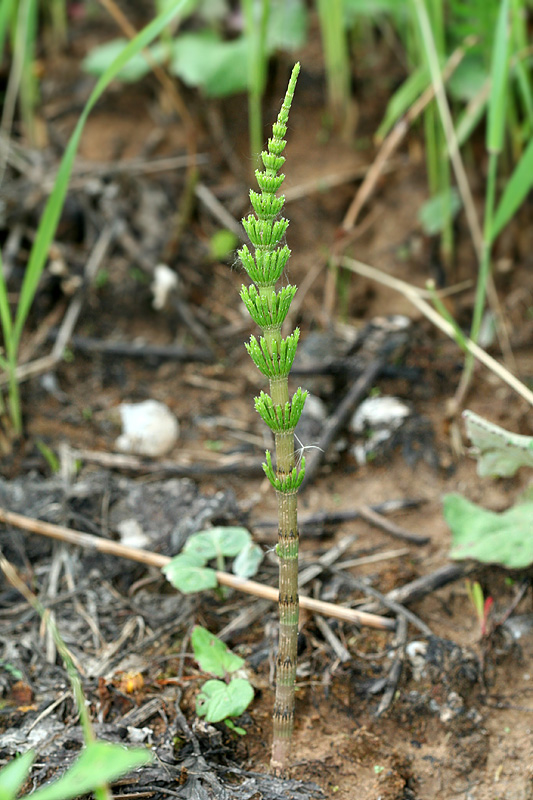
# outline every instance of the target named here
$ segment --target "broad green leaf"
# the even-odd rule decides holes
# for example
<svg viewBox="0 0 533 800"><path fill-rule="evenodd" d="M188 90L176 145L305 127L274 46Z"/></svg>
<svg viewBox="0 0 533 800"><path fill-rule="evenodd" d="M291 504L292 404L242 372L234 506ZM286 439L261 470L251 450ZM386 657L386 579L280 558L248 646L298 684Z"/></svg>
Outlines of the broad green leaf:
<svg viewBox="0 0 533 800"><path fill-rule="evenodd" d="M30 750L23 755L16 757L5 766L0 772L0 800L14 800L23 784L28 776L35 756L34 752Z"/></svg>
<svg viewBox="0 0 533 800"><path fill-rule="evenodd" d="M447 84L450 94L455 100L459 100L463 102L469 102L475 99L479 94L488 80L488 74L482 58L479 54L473 53L469 53L464 58L450 77Z"/></svg>
<svg viewBox="0 0 533 800"><path fill-rule="evenodd" d="M96 47L91 50L82 63L82 68L90 74L97 76L102 75L122 52L130 40L118 38ZM150 63L142 53L138 53L124 66L116 76L116 79L125 82L136 82L142 78L151 71ZM149 49L153 62L161 64L168 55L168 47L162 44L158 44Z"/></svg>
<svg viewBox="0 0 533 800"><path fill-rule="evenodd" d="M457 560L472 559L485 563L497 564L513 569L524 568L533 563L533 538L532 534L533 502L521 503L501 513L486 510L474 504L457 494L449 494L444 497L444 517L452 532L452 546L450 557Z"/></svg>
<svg viewBox="0 0 533 800"><path fill-rule="evenodd" d="M247 546L250 540L250 534L244 527L223 526L219 526L191 535L187 541L183 552L202 556L206 561L220 556L227 557L234 557Z"/></svg>
<svg viewBox="0 0 533 800"><path fill-rule="evenodd" d="M520 207L533 187L533 137L528 144L510 178L507 182L494 217L491 233L491 243L498 235L511 219Z"/></svg>
<svg viewBox="0 0 533 800"><path fill-rule="evenodd" d="M502 149L504 133L506 122L506 105L508 89L509 49L510 34L509 27L508 0L501 0L500 8L493 46L491 66L491 92L489 100L486 139L486 146L489 153L500 153Z"/></svg>
<svg viewBox="0 0 533 800"><path fill-rule="evenodd" d="M166 565L161 569L168 581L176 588L180 591L185 594L193 593L210 589L216 588L218 584L216 571L205 566L205 559L198 555L193 553L182 553L175 557Z"/></svg>
<svg viewBox="0 0 533 800"><path fill-rule="evenodd" d="M150 751L146 749L127 749L121 746L104 742L91 742L86 747L77 760L62 777L50 785L37 790L30 795L33 800L68 800L85 794L139 767L149 763L153 759Z"/></svg>
<svg viewBox="0 0 533 800"><path fill-rule="evenodd" d="M453 219L461 208L461 200L456 188L439 193L423 204L418 213L418 217L426 234L430 236L442 232L448 223L449 219Z"/></svg>
<svg viewBox="0 0 533 800"><path fill-rule="evenodd" d="M208 722L218 722L230 717L238 717L244 712L252 700L254 695L253 689L247 680L240 678L235 678L228 684L218 680L206 681L196 699L196 713L200 716L205 716Z"/></svg>
<svg viewBox="0 0 533 800"><path fill-rule="evenodd" d="M216 97L225 96L246 90L248 85L248 47L246 38L242 36L230 41L224 41L211 31L202 31L195 33L189 33L178 36L172 44L171 72L176 75L188 85L201 88L207 96Z"/></svg>
<svg viewBox="0 0 533 800"><path fill-rule="evenodd" d="M201 626L196 626L192 632L191 640L195 657L202 670L222 678L228 674L234 672L242 667L245 663L243 659L231 652L225 644L213 634Z"/></svg>
<svg viewBox="0 0 533 800"><path fill-rule="evenodd" d="M278 50L295 50L304 46L307 37L308 13L303 0L271 0L267 34L267 48L270 52Z"/></svg>
<svg viewBox="0 0 533 800"><path fill-rule="evenodd" d="M250 540L247 545L242 549L233 562L232 570L234 574L244 578L249 578L256 574L263 559L263 552L260 546Z"/></svg>
<svg viewBox="0 0 533 800"><path fill-rule="evenodd" d="M526 436L512 433L488 421L471 411L467 410L463 412L467 433L473 445L471 453L478 461L477 470L480 477L491 476L512 477L521 466L528 466L533 468L533 437Z"/></svg>

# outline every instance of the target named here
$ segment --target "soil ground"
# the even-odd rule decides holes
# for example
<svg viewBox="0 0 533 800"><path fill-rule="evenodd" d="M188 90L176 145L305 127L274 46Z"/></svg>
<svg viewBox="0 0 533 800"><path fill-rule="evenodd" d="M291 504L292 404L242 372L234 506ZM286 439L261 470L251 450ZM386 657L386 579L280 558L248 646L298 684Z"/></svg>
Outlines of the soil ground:
<svg viewBox="0 0 533 800"><path fill-rule="evenodd" d="M54 480L34 443L39 439L56 453L65 442L77 452L113 452L118 428L112 412L121 402L154 398L167 404L180 421L180 438L164 463L217 465L230 455L260 459L267 439L251 403L262 384L242 345L251 328L237 297L243 277L232 257L218 262L209 255L209 240L222 224L197 200L181 232L176 214L183 212L184 173L97 173L100 165L185 153L184 127L167 113L152 77L135 86L114 86L89 118L79 156L94 167L76 181L56 239L61 275L47 269L23 345L35 356L49 352L46 337L37 337L58 325L69 302L68 278L77 286L99 226L124 217L146 263L168 262L180 277L180 300L212 345L217 358L210 363L112 356L76 349L55 371L56 383L33 379L22 388L26 439L5 462L3 498L16 486L35 493L35 481ZM533 796L533 630L516 641L498 625L528 574L477 566L472 574L493 599L494 633L483 639L462 578L409 605L430 629L442 658L438 668L418 670L410 646L391 707L378 718L379 681L390 674L393 634L343 623L330 624L351 658L341 663L313 616L303 612L292 778L317 784L299 797L442 800L524 800ZM359 518L302 539L302 563L311 564L349 533L356 536L343 560L407 548L405 553L351 568L350 572L384 594L449 563L450 533L442 515L442 497L456 491L494 511L509 508L527 487L527 474L505 480L479 479L475 463L457 448L457 429L445 413L460 376L462 358L459 349L424 321L403 296L354 275L339 277L333 312L328 306L328 259L358 182L351 180L321 191L306 191L286 204L291 251L289 279L302 287L293 321L302 329L302 345L311 334L333 332L343 346L371 320L404 313L413 323L397 369L377 376L372 392L405 398L414 410L411 434L364 466L355 463L350 432L326 457L317 478L301 496L301 513L343 511L400 498L422 501L391 516L396 524L430 539L425 546L406 545ZM157 713L140 725L154 745L165 741L165 726L176 726L176 702L192 726L195 696L202 679L193 662L179 657L192 625L200 622L217 634L257 600L235 593L222 600L207 594L179 601L157 572L73 551L61 568L57 546L5 530L0 537L29 582L54 611L59 628L84 671L84 685L95 720L112 739L127 712L158 699ZM386 177L376 187L350 255L421 287L431 276L448 285L475 278L475 261L464 222L457 223L457 250L452 266L444 269L435 260L433 243L422 234L415 212L427 197L423 148L415 130ZM289 192L370 165L375 152L370 139L383 113L390 86L387 58L363 59L358 75L356 147L323 126L323 77L313 40L302 59L302 74L292 110L288 139L285 189ZM1 680L0 753L4 761L13 755L12 730L26 731L41 714L60 723L54 736L74 727L76 715L56 653L46 649L46 635L7 584L1 586L3 660L22 670L27 696L9 674ZM191 347L205 346L175 306L156 312L141 261L116 242L103 263L99 280L87 291L75 334L88 340ZM195 731L204 753L218 752L216 763L259 773L268 771L276 608L262 605L258 614L226 637L227 644L248 659L256 697L243 722L247 735ZM246 175L231 173L224 148L248 171L245 97L209 102L185 92L198 127L196 152L206 155L199 178L237 219L247 212ZM116 539L108 512L121 490L172 480L165 471L108 471L82 455L80 470L54 502L40 504L41 517ZM495 280L515 351L517 374L526 381L533 377L531 333L533 231L519 222L496 256ZM73 36L68 57L44 62L42 115L55 147L70 134L89 84L79 71L79 59L100 35L89 25ZM243 520L266 549L274 545L274 528L261 528L260 520L276 520L275 496L259 473L219 475L214 472L186 484L209 502L224 492L233 498L219 515L226 524ZM532 416L525 403L490 373L477 369L468 407L507 429L532 435ZM327 571L307 590L353 606L363 602L363 592L350 590ZM308 383L332 413L349 384L350 377L311 376ZM272 74L264 109L265 120L274 120L287 71L286 62ZM468 324L474 290L468 289L448 301L459 322ZM74 504L75 486L97 481L92 502ZM469 174L482 204L483 166L472 160ZM530 587L513 614L532 614ZM275 584L275 563L267 559L260 578ZM143 545L171 556L169 538ZM126 671L143 677L135 690L121 682ZM410 625L407 640L428 646L427 638ZM41 767L36 783L52 778L56 770ZM223 146L214 142L214 118L220 125ZM59 568L52 599L49 569ZM18 511L34 507L30 496L18 502Z"/></svg>

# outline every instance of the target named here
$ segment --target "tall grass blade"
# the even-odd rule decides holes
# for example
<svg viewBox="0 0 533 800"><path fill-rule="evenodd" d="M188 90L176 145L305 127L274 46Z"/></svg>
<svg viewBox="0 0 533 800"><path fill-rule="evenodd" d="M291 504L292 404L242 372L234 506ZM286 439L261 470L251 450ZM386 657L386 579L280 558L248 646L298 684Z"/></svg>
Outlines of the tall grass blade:
<svg viewBox="0 0 533 800"><path fill-rule="evenodd" d="M23 49L22 60L22 70L19 95L19 101L21 117L23 122L26 136L30 143L35 146L37 142L36 134L35 113L38 95L38 83L36 77L35 67L37 28L38 24L37 17L38 12L37 0L28 0L26 8L21 4L19 11L19 19L18 24L21 28L21 16L23 17L25 26L25 34L22 44Z"/></svg>
<svg viewBox="0 0 533 800"><path fill-rule="evenodd" d="M522 0L511 0L511 50L516 56L516 62L513 67L516 74L518 93L521 99L524 112L528 120L530 133L533 127L533 91L531 70L527 68L522 55L529 52L529 43L527 11Z"/></svg>
<svg viewBox="0 0 533 800"><path fill-rule="evenodd" d="M16 348L18 346L23 328L35 295L46 260L49 248L55 233L66 194L75 157L87 117L109 84L127 62L157 37L173 17L184 7L186 0L178 0L160 14L133 39L116 58L100 78L94 88L80 117L67 147L57 174L53 190L49 198L39 226L22 285L20 299L16 314L13 334Z"/></svg>
<svg viewBox="0 0 533 800"><path fill-rule="evenodd" d="M7 287L4 276L2 256L0 251L0 322L4 338L4 345L7 356L9 357L13 342L13 333L11 312L10 312Z"/></svg>
<svg viewBox="0 0 533 800"><path fill-rule="evenodd" d="M491 67L491 90L488 109L488 118L486 138L486 146L489 153L500 153L502 149L506 122L505 112L508 83L509 57L509 45L510 41L508 16L509 4L508 0L502 0L499 13L493 48Z"/></svg>
<svg viewBox="0 0 533 800"><path fill-rule="evenodd" d="M533 140L532 138L507 183L495 213L490 233L491 244L518 210L533 187Z"/></svg>
<svg viewBox="0 0 533 800"><path fill-rule="evenodd" d="M11 21L13 17L15 5L15 0L3 0L0 4L0 63L3 58L3 51L8 34Z"/></svg>

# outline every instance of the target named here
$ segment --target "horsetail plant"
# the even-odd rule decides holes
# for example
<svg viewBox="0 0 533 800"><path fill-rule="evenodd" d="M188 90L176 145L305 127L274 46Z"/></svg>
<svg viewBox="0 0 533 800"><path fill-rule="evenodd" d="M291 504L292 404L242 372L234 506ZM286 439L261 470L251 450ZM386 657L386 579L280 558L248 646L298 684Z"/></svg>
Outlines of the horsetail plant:
<svg viewBox="0 0 533 800"><path fill-rule="evenodd" d="M271 768L277 774L282 774L287 767L293 730L299 608L298 591L298 560L299 538L297 522L297 493L305 475L305 459L298 468L295 462L294 433L308 393L300 388L289 398L288 377L296 352L299 336L298 329L284 339L280 332L297 288L288 284L277 291L276 286L291 255L286 244L279 246L289 224L288 220L279 216L286 198L276 195L285 177L279 172L285 160L282 154L285 147L288 116L300 67L298 62L293 69L285 98L266 151L261 153L264 171L256 170L256 177L261 193L250 190L251 203L256 215L251 214L241 222L255 250L253 255L246 245L237 253L252 283L249 287L242 286L241 297L252 318L263 331L259 341L253 335L246 347L255 365L269 381L270 395L262 391L255 401L256 410L275 436L276 467L268 450L263 468L277 495L279 524L276 550L279 560L279 641L276 665L276 692L273 716L273 734Z"/></svg>

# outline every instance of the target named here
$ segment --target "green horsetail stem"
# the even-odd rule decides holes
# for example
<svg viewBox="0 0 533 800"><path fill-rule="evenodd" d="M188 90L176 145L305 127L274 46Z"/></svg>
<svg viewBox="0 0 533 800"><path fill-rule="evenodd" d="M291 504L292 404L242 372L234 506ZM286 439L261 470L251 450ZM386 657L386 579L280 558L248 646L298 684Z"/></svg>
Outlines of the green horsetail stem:
<svg viewBox="0 0 533 800"><path fill-rule="evenodd" d="M294 431L303 409L307 393L299 388L291 399L288 388L288 378L296 352L299 336L299 329L283 339L281 330L297 288L289 285L276 290L276 284L282 274L290 255L289 247L280 244L289 224L288 220L279 216L286 198L276 195L285 177L278 173L285 161L283 154L288 117L300 66L298 62L293 69L286 95L266 151L261 154L264 171L255 170L260 193L250 190L250 200L255 213L241 221L254 249L254 255L246 245L239 252L239 257L252 283L249 287L242 286L241 297L252 318L262 330L259 342L253 335L246 347L255 365L269 381L270 394L263 392L255 400L255 408L274 434L276 463L274 468L271 454L267 450L264 470L277 494L279 530L276 550L279 560L279 614L280 624L276 676L276 692L273 716L273 735L271 767L276 774L284 773L288 765L294 721L295 689L299 609L298 590L298 561L299 535L297 521L297 492L305 475L305 459L299 468L295 463Z"/></svg>

